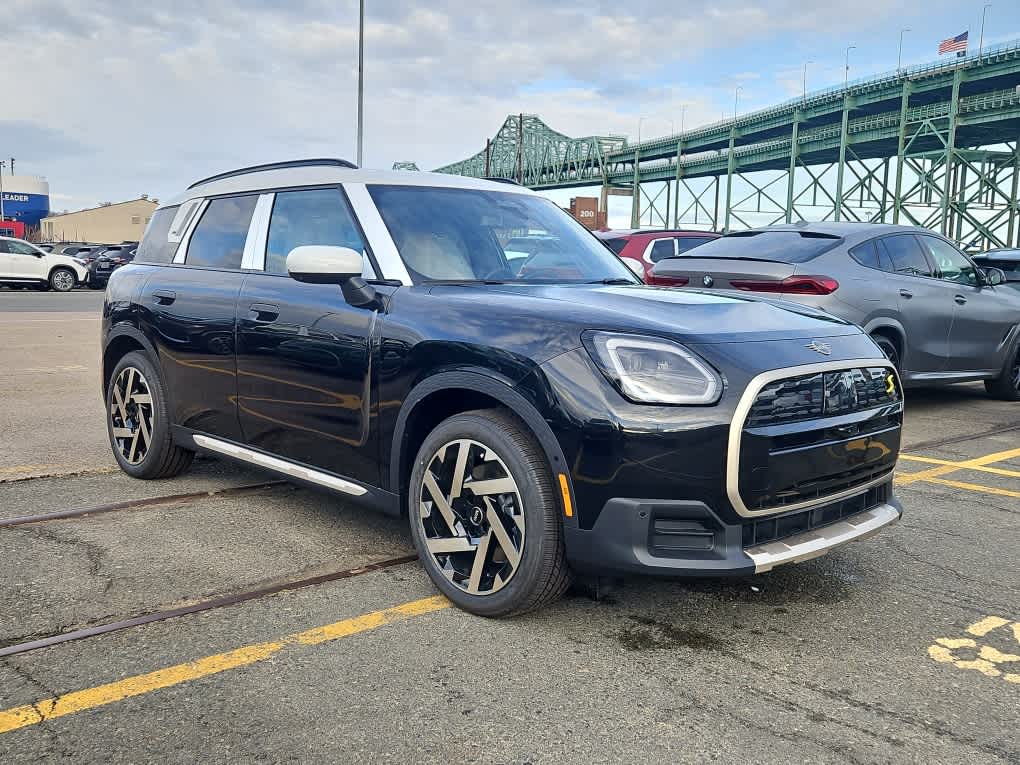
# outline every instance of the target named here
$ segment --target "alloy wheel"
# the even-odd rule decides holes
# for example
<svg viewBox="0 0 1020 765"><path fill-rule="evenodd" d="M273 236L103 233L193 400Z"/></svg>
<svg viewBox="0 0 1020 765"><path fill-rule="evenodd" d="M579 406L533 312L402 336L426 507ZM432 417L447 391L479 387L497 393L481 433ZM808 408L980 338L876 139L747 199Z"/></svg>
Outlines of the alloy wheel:
<svg viewBox="0 0 1020 765"><path fill-rule="evenodd" d="M427 549L444 575L456 586L472 595L490 595L505 586L515 574L521 561L525 536L525 517L520 492L506 465L492 449L473 439L458 439L442 446L432 456L424 473L419 501L419 520Z"/></svg>
<svg viewBox="0 0 1020 765"><path fill-rule="evenodd" d="M145 459L151 444L154 421L154 415L151 392L143 375L137 368L128 366L121 371L113 385L110 406L111 432L114 442L122 457L128 464L137 465Z"/></svg>
<svg viewBox="0 0 1020 765"><path fill-rule="evenodd" d="M1014 357L1012 367L1010 371L1010 375L1013 387L1018 392L1020 392L1020 348L1019 346Z"/></svg>
<svg viewBox="0 0 1020 765"><path fill-rule="evenodd" d="M53 275L53 285L56 290L61 291L70 291L74 286L74 278L70 272L65 270L58 270Z"/></svg>

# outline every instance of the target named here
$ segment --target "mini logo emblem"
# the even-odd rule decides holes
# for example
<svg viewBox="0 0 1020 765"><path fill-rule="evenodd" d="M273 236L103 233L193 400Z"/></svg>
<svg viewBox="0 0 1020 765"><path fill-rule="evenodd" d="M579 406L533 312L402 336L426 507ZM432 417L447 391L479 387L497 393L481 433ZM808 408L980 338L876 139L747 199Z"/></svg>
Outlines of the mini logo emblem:
<svg viewBox="0 0 1020 765"><path fill-rule="evenodd" d="M831 355L832 350L830 344L815 340L805 346L807 348L820 354L827 356Z"/></svg>
<svg viewBox="0 0 1020 765"><path fill-rule="evenodd" d="M891 373L887 375L885 383L886 383L886 393L889 395L894 395L896 388L894 375Z"/></svg>
<svg viewBox="0 0 1020 765"><path fill-rule="evenodd" d="M712 287L714 283L714 278L710 275L703 275L702 282L705 287Z"/></svg>

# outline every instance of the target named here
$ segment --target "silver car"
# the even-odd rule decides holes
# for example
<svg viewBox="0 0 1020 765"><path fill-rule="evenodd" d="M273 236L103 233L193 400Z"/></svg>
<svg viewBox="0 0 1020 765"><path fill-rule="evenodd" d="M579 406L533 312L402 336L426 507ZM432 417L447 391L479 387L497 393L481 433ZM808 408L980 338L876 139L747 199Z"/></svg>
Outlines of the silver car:
<svg viewBox="0 0 1020 765"><path fill-rule="evenodd" d="M863 326L899 369L906 384L950 383L983 380L991 396L1020 402L1020 292L1003 285L1006 277L999 268L979 267L948 240L928 230L916 227L863 223L798 223L733 233L700 246L688 256L660 260L649 281L660 286L730 290L793 301L822 309Z"/></svg>

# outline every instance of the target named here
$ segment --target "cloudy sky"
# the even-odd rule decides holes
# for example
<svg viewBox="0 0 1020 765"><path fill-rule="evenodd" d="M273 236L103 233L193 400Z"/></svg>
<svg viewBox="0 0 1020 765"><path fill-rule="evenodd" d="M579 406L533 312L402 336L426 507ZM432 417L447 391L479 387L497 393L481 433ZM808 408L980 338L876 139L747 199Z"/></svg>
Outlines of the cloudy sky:
<svg viewBox="0 0 1020 765"><path fill-rule="evenodd" d="M639 120L644 137L716 120L733 113L735 87L742 87L738 108L743 113L799 94L805 61L809 90L843 82L845 49L850 44L850 79L895 68L900 29L906 26L904 64L935 60L938 40L969 29L976 48L983 4L942 0L813 0L718 0L706 2L563 0L434 0L430 3L366 0L366 167L389 167L394 160L413 159L425 170L477 152L511 112L538 113L552 128L571 135L618 133L636 137ZM0 156L17 158L17 173L44 176L50 181L53 209L73 209L140 195L167 196L201 176L233 167L295 157L356 155L357 0L131 2L118 0L4 0L1 58L4 66L4 98L0 106ZM1020 3L999 0L988 10L986 46L1020 37Z"/></svg>

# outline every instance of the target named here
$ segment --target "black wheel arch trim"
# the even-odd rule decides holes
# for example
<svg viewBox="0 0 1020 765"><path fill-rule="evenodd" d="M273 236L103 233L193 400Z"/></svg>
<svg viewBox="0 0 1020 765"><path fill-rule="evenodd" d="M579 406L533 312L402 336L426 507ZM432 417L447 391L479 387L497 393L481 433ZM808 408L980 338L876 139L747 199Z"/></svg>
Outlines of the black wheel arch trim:
<svg viewBox="0 0 1020 765"><path fill-rule="evenodd" d="M494 373L472 369L440 372L421 381L410 391L401 408L395 426L391 448L388 490L399 494L401 483L400 468L404 457L406 427L412 413L431 394L454 388L465 389L486 395L500 402L521 419L538 441L548 460L556 488L560 488L558 475L565 474L572 507L576 507L573 488L567 461L558 441L549 425L530 401L514 389L509 381ZM557 497L561 518L565 526L577 526L577 514L575 510L570 517L566 516L562 498L557 490Z"/></svg>
<svg viewBox="0 0 1020 765"><path fill-rule="evenodd" d="M107 369L105 358L106 353L112 343L120 337L128 337L140 344L158 368L160 361L160 357L154 345L141 330L130 324L118 324L110 329L103 342L103 349L104 363L101 378L101 393L105 398L108 375L112 372L112 368ZM167 397L171 394L165 390Z"/></svg>

